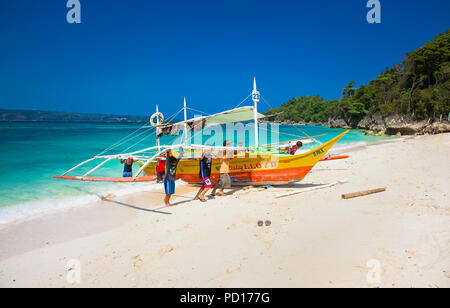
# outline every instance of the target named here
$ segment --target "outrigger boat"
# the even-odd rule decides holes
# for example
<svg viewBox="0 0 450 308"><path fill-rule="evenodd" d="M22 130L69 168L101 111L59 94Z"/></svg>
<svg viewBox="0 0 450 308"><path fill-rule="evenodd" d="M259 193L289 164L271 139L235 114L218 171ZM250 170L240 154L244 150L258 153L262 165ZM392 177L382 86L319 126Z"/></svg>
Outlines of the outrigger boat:
<svg viewBox="0 0 450 308"><path fill-rule="evenodd" d="M150 119L150 123L154 128L157 145L132 152L110 155L98 155L81 163L62 174L53 178L87 181L132 182L145 182L155 180L157 160L168 150L174 150L183 149L186 153L180 161L178 165L177 177L188 183L201 183L198 158L204 150L219 151L232 151L232 157L230 161L230 177L234 185L274 185L300 181L307 175L318 162L327 160L347 158L349 156L326 156L329 151L349 130L344 132L325 143L318 142L315 136L290 140L285 142L261 145L259 143L259 120L265 117L257 111L261 96L256 86L256 79L254 81L252 94L253 106L240 107L213 115L203 116L187 119L186 98L184 102L184 121L176 123L164 123L163 115L158 110ZM201 130L207 127L249 121L254 121L254 145L246 147L234 147L212 146L200 144L190 144L190 139L188 135L191 131ZM131 156L137 160L140 168L133 177L91 177L90 175L110 161L118 159L125 159ZM160 141L163 135L173 130L179 131L183 129L184 142L173 145L162 145ZM305 145L317 143L318 146L300 154L296 155L285 154L284 149L299 140ZM80 176L68 175L83 165L96 160L102 160L102 162ZM211 179L214 182L218 180L219 174L220 160L213 159Z"/></svg>

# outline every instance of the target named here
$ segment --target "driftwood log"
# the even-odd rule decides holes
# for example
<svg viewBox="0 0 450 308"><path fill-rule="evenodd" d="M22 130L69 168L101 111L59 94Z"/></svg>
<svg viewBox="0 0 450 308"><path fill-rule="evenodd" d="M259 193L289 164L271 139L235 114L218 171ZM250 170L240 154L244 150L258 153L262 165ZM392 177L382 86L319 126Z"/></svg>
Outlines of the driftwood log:
<svg viewBox="0 0 450 308"><path fill-rule="evenodd" d="M383 192L387 189L384 187L385 188L380 188L369 190L357 192L354 193L342 194L342 198L344 199L348 199L358 197L367 195L376 193Z"/></svg>

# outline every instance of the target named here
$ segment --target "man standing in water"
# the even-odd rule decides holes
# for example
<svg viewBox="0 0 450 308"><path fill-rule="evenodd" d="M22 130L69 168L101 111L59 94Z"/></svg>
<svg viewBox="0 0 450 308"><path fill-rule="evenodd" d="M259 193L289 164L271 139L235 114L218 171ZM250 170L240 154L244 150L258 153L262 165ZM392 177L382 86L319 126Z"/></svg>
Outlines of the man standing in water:
<svg viewBox="0 0 450 308"><path fill-rule="evenodd" d="M172 152L169 148L166 151L166 173L164 177L164 182L165 194L166 194L164 202L165 202L166 206L171 206L170 201L171 196L175 193L175 188L176 174L177 166L179 162L182 158L184 153L184 150L182 149L177 159L174 157Z"/></svg>
<svg viewBox="0 0 450 308"><path fill-rule="evenodd" d="M121 158L120 162L121 164L125 164L124 167L123 173L123 177L132 177L132 166L134 162L137 162L132 158L134 157L129 157L125 160L122 160Z"/></svg>

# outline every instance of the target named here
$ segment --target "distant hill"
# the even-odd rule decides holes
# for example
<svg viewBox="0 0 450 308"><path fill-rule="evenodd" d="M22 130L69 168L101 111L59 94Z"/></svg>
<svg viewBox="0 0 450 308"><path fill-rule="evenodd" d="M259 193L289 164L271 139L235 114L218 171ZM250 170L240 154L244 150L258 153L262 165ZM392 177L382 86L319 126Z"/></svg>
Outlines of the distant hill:
<svg viewBox="0 0 450 308"><path fill-rule="evenodd" d="M89 114L65 112L32 110L14 110L0 109L0 122L21 122L25 121L30 122L82 122L105 123L145 123L149 121L149 116L136 116L118 115L96 114Z"/></svg>

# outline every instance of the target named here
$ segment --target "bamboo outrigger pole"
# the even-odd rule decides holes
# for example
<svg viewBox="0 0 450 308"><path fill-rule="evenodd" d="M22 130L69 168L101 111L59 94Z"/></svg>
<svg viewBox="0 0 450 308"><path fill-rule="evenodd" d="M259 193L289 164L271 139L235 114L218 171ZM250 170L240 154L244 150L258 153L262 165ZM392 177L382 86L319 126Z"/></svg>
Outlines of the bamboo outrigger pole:
<svg viewBox="0 0 450 308"><path fill-rule="evenodd" d="M109 161L113 159L114 158L109 158L105 160L94 168L84 174L82 177L86 177L93 172L105 164Z"/></svg>
<svg viewBox="0 0 450 308"><path fill-rule="evenodd" d="M81 163L70 169L62 174L62 176L64 176L71 172L72 171L85 164L89 162L100 158L96 157L95 157L90 159L89 159Z"/></svg>

